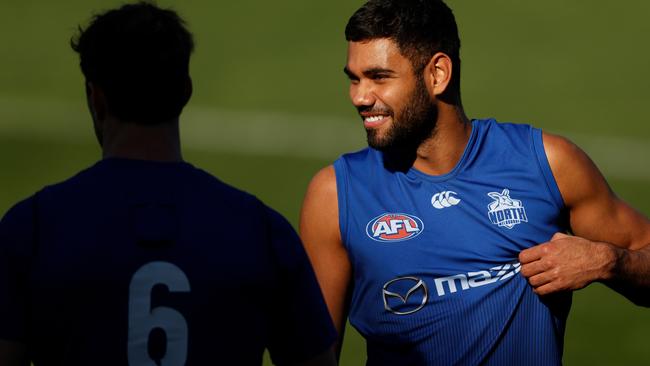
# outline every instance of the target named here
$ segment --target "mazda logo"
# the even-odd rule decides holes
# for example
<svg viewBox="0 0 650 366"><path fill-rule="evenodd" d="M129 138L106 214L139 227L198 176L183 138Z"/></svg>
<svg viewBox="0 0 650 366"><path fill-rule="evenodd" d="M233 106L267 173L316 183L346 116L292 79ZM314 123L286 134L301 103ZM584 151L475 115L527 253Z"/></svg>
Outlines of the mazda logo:
<svg viewBox="0 0 650 366"><path fill-rule="evenodd" d="M426 284L420 278L409 276L395 278L383 284L382 293L385 310L397 315L406 315L414 313L418 311L424 307L428 299L428 290Z"/></svg>

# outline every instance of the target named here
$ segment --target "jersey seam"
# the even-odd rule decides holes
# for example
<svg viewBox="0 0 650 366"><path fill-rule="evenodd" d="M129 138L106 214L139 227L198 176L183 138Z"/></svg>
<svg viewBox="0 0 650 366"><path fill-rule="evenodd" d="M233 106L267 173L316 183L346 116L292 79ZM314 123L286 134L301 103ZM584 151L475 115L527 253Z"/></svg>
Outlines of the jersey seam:
<svg viewBox="0 0 650 366"><path fill-rule="evenodd" d="M542 133L541 129L536 129L531 127L530 132L533 151L536 158L537 166L543 177L547 191L550 195L555 206L560 210L564 209L564 203L558 188L549 163L544 149ZM538 130L539 139L537 139L537 132ZM548 169L544 169L546 165Z"/></svg>
<svg viewBox="0 0 650 366"><path fill-rule="evenodd" d="M339 233L344 247L349 251L349 234L348 225L349 227L348 218L348 206L346 198L348 195L348 177L345 159L342 156L338 163L334 165L337 187L337 195L339 220ZM337 168L340 168L340 175ZM341 182L342 187L338 187Z"/></svg>

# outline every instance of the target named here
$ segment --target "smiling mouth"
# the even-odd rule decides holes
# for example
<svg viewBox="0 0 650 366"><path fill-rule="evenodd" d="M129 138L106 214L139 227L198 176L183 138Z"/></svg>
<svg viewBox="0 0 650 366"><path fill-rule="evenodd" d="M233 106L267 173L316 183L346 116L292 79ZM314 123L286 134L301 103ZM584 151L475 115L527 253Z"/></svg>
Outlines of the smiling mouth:
<svg viewBox="0 0 650 366"><path fill-rule="evenodd" d="M388 120L390 116L386 115L374 115L370 116L363 116L363 120L365 128L373 128L378 126L382 124Z"/></svg>

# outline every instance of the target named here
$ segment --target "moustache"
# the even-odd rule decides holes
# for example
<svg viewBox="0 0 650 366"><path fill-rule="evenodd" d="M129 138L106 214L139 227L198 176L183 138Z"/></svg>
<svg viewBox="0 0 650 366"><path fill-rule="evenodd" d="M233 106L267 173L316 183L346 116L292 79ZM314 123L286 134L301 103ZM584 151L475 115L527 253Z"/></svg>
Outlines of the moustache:
<svg viewBox="0 0 650 366"><path fill-rule="evenodd" d="M393 116L393 111L392 109L388 107L378 106L359 106L361 107L357 107L358 113L364 113L377 114Z"/></svg>

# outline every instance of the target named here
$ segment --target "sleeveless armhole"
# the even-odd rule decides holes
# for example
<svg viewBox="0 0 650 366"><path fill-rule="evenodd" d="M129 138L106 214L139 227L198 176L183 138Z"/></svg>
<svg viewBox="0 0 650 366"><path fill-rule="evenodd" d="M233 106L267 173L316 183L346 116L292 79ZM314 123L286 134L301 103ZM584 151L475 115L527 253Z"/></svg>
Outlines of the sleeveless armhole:
<svg viewBox="0 0 650 366"><path fill-rule="evenodd" d="M545 179L546 185L558 209L562 210L565 206L561 194L554 177L544 148L543 141L542 130L537 128L531 128L531 132L534 150L537 158L538 165Z"/></svg>
<svg viewBox="0 0 650 366"><path fill-rule="evenodd" d="M334 161L334 165L336 180L336 185L338 205L338 214L339 228L342 242L345 248L348 249L348 235L349 237L348 228L348 216L347 214L348 210L346 197L348 196L347 187L348 189L348 176L347 167L344 158L342 157Z"/></svg>

